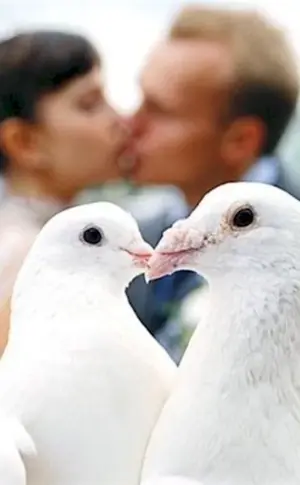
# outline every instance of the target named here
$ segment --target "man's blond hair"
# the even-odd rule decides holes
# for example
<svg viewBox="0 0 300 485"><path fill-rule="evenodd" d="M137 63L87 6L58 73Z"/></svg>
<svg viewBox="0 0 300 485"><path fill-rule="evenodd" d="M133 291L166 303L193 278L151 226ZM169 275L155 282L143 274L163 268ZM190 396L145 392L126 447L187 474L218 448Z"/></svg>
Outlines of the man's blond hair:
<svg viewBox="0 0 300 485"><path fill-rule="evenodd" d="M295 55L289 43L283 30L276 26L262 14L257 11L225 8L210 8L198 5L191 5L184 8L175 19L169 33L169 39L181 39L213 41L220 42L230 50L234 67L233 78L233 96L231 101L233 114L239 115L256 114L263 119L268 128L270 140L266 143L265 151L269 152L273 150L286 127L296 106L299 90L298 68ZM273 123L268 119L273 117ZM280 119L274 120L277 115Z"/></svg>

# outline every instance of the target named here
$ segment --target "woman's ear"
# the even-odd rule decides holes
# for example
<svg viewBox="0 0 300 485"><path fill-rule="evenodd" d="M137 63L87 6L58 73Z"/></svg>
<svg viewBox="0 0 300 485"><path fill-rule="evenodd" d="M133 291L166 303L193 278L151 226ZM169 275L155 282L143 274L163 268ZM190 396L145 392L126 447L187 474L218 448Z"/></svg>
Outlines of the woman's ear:
<svg viewBox="0 0 300 485"><path fill-rule="evenodd" d="M12 164L16 167L24 168L34 170L39 167L40 159L38 147L38 136L36 128L34 124L18 118L10 118L0 123L0 147L3 154L9 161Z"/></svg>

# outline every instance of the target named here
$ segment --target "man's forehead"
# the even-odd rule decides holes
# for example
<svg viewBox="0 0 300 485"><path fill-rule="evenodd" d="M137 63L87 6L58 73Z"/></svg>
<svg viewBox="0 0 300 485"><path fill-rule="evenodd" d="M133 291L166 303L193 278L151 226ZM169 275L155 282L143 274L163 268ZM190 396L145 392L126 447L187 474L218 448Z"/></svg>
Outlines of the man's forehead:
<svg viewBox="0 0 300 485"><path fill-rule="evenodd" d="M181 94L186 96L188 92L192 94L200 89L207 87L222 86L226 85L230 82L233 70L230 55L227 48L218 42L198 40L170 40L159 44L150 55L142 71L141 80L142 87L146 94L157 90L158 85L164 85L168 97L172 98Z"/></svg>

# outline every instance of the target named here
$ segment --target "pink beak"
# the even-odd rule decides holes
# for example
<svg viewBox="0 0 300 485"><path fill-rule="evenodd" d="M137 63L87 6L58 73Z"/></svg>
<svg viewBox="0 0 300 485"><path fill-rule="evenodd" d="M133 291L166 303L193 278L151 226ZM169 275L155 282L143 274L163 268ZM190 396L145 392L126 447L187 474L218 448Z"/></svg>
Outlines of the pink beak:
<svg viewBox="0 0 300 485"><path fill-rule="evenodd" d="M148 281L160 278L167 275L170 275L175 272L177 268L180 264L182 252L174 252L172 253L155 253L149 262L149 268L146 275Z"/></svg>
<svg viewBox="0 0 300 485"><path fill-rule="evenodd" d="M149 268L149 261L152 256L154 252L153 248L147 243L145 241L143 242L129 248L130 249L124 248L122 249L127 252L132 258L134 265L139 268L145 270Z"/></svg>
<svg viewBox="0 0 300 485"><path fill-rule="evenodd" d="M155 249L154 253L149 262L149 269L147 270L146 277L148 281L172 274L177 270L182 269L181 267L185 262L191 253L193 253L200 247L195 245L195 236L191 231L181 225L175 225L166 231Z"/></svg>

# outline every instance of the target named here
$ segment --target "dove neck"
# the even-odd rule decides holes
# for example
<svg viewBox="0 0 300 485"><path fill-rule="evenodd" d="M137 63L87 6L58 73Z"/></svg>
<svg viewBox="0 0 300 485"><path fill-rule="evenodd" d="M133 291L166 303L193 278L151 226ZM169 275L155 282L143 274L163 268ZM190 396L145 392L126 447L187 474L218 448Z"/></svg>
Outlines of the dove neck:
<svg viewBox="0 0 300 485"><path fill-rule="evenodd" d="M248 274L230 274L212 282L209 297L202 316L179 367L178 386L182 402L188 402L188 417L185 426L190 432L189 439L201 457L200 470L203 474L215 469L214 483L229 483L236 485L243 483L278 483L277 478L281 472L282 483L297 483L297 480L285 480L299 459L295 450L299 450L299 396L296 391L299 386L299 361L300 345L299 316L300 312L299 295L299 276L289 270L290 278L281 279L282 273L278 275L264 272L255 275L249 270Z"/></svg>
<svg viewBox="0 0 300 485"><path fill-rule="evenodd" d="M209 295L209 302L192 338L186 357L182 362L184 367L189 365L197 368L200 374L204 372L203 377L207 383L211 378L211 385L220 378L224 386L229 388L236 385L241 389L265 383L282 384L297 362L300 349L300 330L298 326L300 310L300 280L297 272L289 271L289 278L281 278L281 274L277 275L273 272L263 271L259 274L253 275L250 270L248 274L230 274L214 279L211 285Z"/></svg>
<svg viewBox="0 0 300 485"><path fill-rule="evenodd" d="M62 333L86 331L90 328L93 332L95 327L106 324L104 315L105 311L117 311L126 301L125 286L112 275L108 276L94 275L89 273L69 274L60 272L53 268L49 268L47 272L37 272L20 292L13 296L12 306L11 335L18 337L23 333L34 335L36 340L47 334L49 338L56 338L56 332Z"/></svg>

